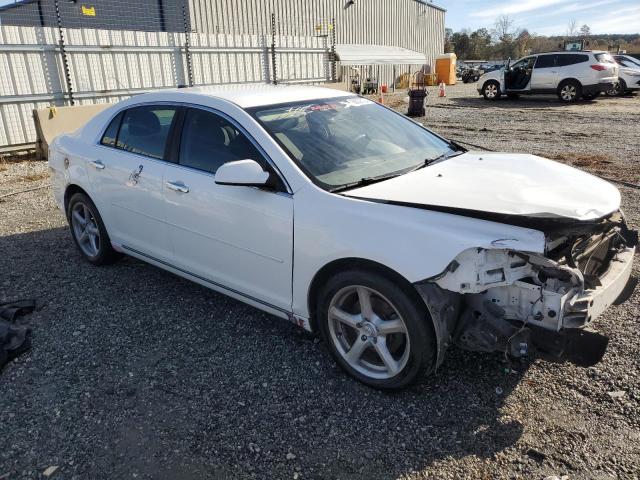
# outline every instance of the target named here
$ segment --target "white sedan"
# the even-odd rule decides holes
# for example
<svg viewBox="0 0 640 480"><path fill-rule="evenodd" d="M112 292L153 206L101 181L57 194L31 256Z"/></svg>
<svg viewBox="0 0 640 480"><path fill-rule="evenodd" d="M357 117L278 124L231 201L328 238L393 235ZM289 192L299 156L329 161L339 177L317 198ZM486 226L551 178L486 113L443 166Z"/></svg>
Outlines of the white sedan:
<svg viewBox="0 0 640 480"><path fill-rule="evenodd" d="M611 184L576 169L529 154L471 153L390 109L353 94L321 87L257 86L180 89L136 96L104 110L76 133L59 136L51 146L49 162L53 175L56 201L68 219L74 241L87 261L100 266L127 254L228 295L315 332L319 332L337 363L358 380L376 388L399 389L425 376L441 364L446 349L454 344L471 350L500 351L512 356L536 354L586 365L600 360L608 339L585 328L623 293L630 278L637 233L628 229L620 209L620 194Z"/></svg>

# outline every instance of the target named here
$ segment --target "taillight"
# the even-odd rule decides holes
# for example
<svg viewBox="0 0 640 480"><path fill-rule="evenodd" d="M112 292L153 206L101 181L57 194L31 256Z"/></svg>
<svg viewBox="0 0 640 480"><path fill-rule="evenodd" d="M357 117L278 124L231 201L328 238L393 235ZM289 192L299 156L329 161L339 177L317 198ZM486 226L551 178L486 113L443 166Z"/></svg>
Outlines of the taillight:
<svg viewBox="0 0 640 480"><path fill-rule="evenodd" d="M597 71L603 71L607 69L608 67L598 64L593 64L595 65L590 65L591 68Z"/></svg>

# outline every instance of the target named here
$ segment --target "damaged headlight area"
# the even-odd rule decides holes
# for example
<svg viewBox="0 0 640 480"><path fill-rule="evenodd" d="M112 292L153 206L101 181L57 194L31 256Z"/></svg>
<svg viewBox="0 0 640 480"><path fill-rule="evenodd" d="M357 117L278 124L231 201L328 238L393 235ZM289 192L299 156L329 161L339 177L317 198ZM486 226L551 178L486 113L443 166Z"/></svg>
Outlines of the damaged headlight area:
<svg viewBox="0 0 640 480"><path fill-rule="evenodd" d="M589 329L591 322L613 303L619 302L630 294L634 286L631 274L634 253L638 240L638 233L628 229L620 213L604 221L580 230L546 232L547 246L545 255L502 249L470 249L459 254L440 275L418 283L416 287L427 303L435 322L444 317L433 310L430 299L434 297L434 287L447 294L451 308L455 308L456 314L447 316L447 324L435 327L443 345L454 343L464 348L477 351L503 351L515 357L532 354L553 360L566 360L585 366L596 364L603 357L609 338Z"/></svg>

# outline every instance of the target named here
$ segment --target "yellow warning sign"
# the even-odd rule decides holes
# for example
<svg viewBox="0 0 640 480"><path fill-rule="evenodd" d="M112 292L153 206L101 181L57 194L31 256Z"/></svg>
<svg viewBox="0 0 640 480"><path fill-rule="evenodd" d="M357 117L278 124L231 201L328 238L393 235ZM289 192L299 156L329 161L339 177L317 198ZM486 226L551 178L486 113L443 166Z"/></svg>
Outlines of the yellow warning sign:
<svg viewBox="0 0 640 480"><path fill-rule="evenodd" d="M95 7L91 5L86 5L82 4L81 7L82 14L86 16L90 16L95 17L96 15Z"/></svg>

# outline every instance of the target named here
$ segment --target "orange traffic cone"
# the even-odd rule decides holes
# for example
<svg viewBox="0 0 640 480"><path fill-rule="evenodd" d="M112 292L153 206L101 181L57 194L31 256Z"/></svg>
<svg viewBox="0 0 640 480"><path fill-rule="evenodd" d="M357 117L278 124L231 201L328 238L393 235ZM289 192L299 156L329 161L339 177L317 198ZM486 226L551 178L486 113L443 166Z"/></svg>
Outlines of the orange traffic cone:
<svg viewBox="0 0 640 480"><path fill-rule="evenodd" d="M445 84L444 82L440 82L439 87L439 97L446 97Z"/></svg>

